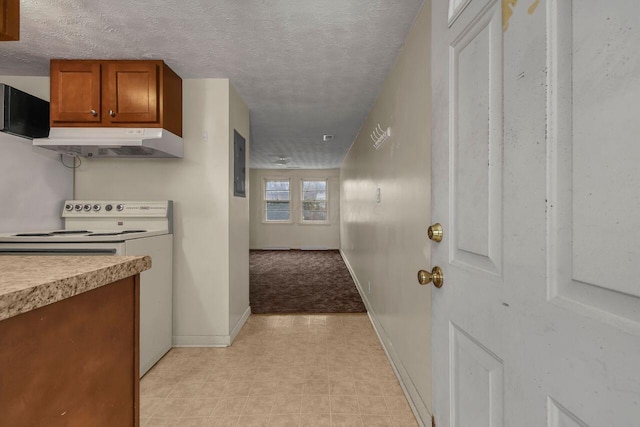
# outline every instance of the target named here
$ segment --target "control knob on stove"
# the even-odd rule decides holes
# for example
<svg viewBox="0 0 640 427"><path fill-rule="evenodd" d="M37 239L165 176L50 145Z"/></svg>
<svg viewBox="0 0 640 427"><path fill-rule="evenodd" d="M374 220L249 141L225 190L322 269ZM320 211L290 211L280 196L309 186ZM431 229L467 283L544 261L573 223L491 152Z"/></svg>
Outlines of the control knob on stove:
<svg viewBox="0 0 640 427"><path fill-rule="evenodd" d="M110 211L114 208L113 207L111 204L108 204L105 206L105 210L109 212Z"/></svg>
<svg viewBox="0 0 640 427"><path fill-rule="evenodd" d="M124 209L124 205L122 204L118 204L116 207L117 210L119 211L123 211Z"/></svg>
<svg viewBox="0 0 640 427"><path fill-rule="evenodd" d="M68 212L73 210L74 206L71 204L66 204L65 207L65 211L67 211Z"/></svg>
<svg viewBox="0 0 640 427"><path fill-rule="evenodd" d="M93 206L93 210L97 212L101 210L101 205L99 204L94 204Z"/></svg>
<svg viewBox="0 0 640 427"><path fill-rule="evenodd" d="M84 207L84 211L88 211L87 212L91 211L91 207L92 208L91 204L85 204Z"/></svg>
<svg viewBox="0 0 640 427"><path fill-rule="evenodd" d="M75 207L75 211L79 212L80 211L82 210L83 206L80 204L76 204Z"/></svg>

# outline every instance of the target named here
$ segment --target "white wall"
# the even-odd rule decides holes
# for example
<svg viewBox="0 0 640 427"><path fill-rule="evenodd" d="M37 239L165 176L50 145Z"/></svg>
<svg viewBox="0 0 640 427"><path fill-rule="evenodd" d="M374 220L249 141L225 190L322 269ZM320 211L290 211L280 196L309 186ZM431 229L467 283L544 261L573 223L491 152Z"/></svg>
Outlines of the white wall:
<svg viewBox="0 0 640 427"><path fill-rule="evenodd" d="M234 128L246 140L245 163L248 172L250 145L250 112L248 107L231 84L230 86L229 99L229 237L229 269L230 273L229 284L230 291L229 300L229 323L233 337L238 333L240 328L250 313L249 303L249 203L251 192L248 173L246 179L246 197L234 197L234 172L233 167L234 153L233 149L234 143Z"/></svg>
<svg viewBox="0 0 640 427"><path fill-rule="evenodd" d="M417 19L408 38L343 164L341 171L342 203L341 248L363 294L370 314L387 350L400 374L420 417L426 425L430 425L431 389L430 321L431 287L418 285L416 276L419 269L430 269L430 244L425 233L430 222L430 53L430 4L427 0ZM384 129L389 126L393 129L390 139L376 151L369 136L378 123ZM376 188L381 189L381 203L376 203Z"/></svg>
<svg viewBox="0 0 640 427"><path fill-rule="evenodd" d="M250 248L255 249L261 249L269 247L286 247L296 249L304 247L320 247L337 250L340 246L340 169L311 170L293 169L282 169L278 170L266 169L250 169L251 185L253 189L251 196L250 233ZM301 208L300 198L301 190L300 185L303 178L320 179L327 179L329 192L329 224L300 224ZM265 178L291 178L291 187L292 209L291 213L292 223L282 224L264 222L263 183Z"/></svg>
<svg viewBox="0 0 640 427"><path fill-rule="evenodd" d="M234 325L230 325L230 214L239 210L230 206L230 134L230 84L228 79L183 80L183 119L184 159L86 159L77 171L76 178L77 198L174 200L174 343L178 345L224 345L229 343ZM234 281L234 292L248 292L248 278ZM236 117L234 122L245 127L249 119ZM246 109L240 108L234 115L249 114ZM234 251L240 251L240 245L233 245ZM234 105L240 103L236 98Z"/></svg>
<svg viewBox="0 0 640 427"><path fill-rule="evenodd" d="M62 228L61 215L63 200L73 198L73 170L65 167L61 164L59 155L52 151L33 147L31 140L6 134L0 132L0 201L0 232L45 230ZM49 77L26 77L0 76L0 83L4 83L43 99L49 100ZM67 164L73 163L67 158Z"/></svg>

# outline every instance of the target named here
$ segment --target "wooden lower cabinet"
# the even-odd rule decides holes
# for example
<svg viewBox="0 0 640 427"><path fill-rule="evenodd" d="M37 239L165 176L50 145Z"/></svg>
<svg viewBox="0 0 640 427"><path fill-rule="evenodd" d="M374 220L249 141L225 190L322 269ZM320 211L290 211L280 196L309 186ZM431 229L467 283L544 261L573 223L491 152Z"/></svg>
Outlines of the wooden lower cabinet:
<svg viewBox="0 0 640 427"><path fill-rule="evenodd" d="M16 427L27 426L63 426L122 427L139 426L139 274L5 320L0 322L0 425Z"/></svg>

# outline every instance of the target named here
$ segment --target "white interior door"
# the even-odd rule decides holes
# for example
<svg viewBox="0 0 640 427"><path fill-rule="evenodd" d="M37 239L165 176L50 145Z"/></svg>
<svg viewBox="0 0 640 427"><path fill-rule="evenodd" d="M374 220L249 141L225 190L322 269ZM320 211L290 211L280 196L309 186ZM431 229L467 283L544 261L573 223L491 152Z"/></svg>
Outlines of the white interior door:
<svg viewBox="0 0 640 427"><path fill-rule="evenodd" d="M640 142L640 4L635 0L520 0L432 0L433 137L432 219L443 224L444 240L432 245L432 262L444 270L444 286L432 293L433 385L435 419L438 427L640 426Z"/></svg>

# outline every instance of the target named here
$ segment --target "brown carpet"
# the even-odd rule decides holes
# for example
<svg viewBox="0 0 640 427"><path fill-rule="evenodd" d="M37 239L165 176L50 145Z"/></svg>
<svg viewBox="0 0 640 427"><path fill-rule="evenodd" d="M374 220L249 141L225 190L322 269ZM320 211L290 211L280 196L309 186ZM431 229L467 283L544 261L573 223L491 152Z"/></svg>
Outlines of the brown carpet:
<svg viewBox="0 0 640 427"><path fill-rule="evenodd" d="M251 250L250 255L250 303L252 313L260 314L269 313L310 313L367 312L365 307L348 270L338 250L324 251L273 251Z"/></svg>

